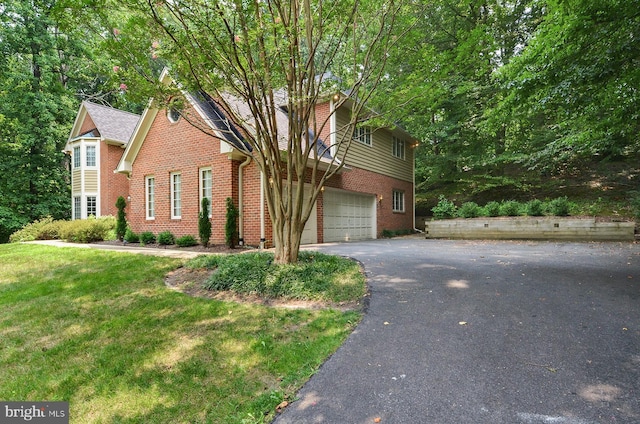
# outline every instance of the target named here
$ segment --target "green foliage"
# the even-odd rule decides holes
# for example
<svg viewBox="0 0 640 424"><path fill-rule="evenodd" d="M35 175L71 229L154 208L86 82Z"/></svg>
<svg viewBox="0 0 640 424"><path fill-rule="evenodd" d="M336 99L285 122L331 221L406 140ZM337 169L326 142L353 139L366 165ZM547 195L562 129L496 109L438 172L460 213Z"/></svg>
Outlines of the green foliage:
<svg viewBox="0 0 640 424"><path fill-rule="evenodd" d="M432 209L433 214L434 218L439 219L446 219L455 217L457 214L457 208L453 202L445 198L442 194L439 198L438 204L434 207Z"/></svg>
<svg viewBox="0 0 640 424"><path fill-rule="evenodd" d="M491 201L484 206L485 214L490 217L496 217L500 216L500 202L495 201Z"/></svg>
<svg viewBox="0 0 640 424"><path fill-rule="evenodd" d="M238 226L237 221L239 214L238 210L234 204L232 198L226 198L226 211L225 234L225 240L228 247L233 248L237 245L238 239Z"/></svg>
<svg viewBox="0 0 640 424"><path fill-rule="evenodd" d="M632 210L633 216L638 224L640 224L640 192L636 192L634 193L633 193L631 198L630 203Z"/></svg>
<svg viewBox="0 0 640 424"><path fill-rule="evenodd" d="M381 233L381 237L386 238L393 238L393 237L406 235L414 233L414 230L410 229L391 230L387 229L383 229Z"/></svg>
<svg viewBox="0 0 640 424"><path fill-rule="evenodd" d="M500 211L500 215L505 216L517 216L521 214L521 205L519 202L511 200L501 202L499 209Z"/></svg>
<svg viewBox="0 0 640 424"><path fill-rule="evenodd" d="M188 261L185 265L186 268L191 269L213 269L218 267L221 262L225 260L223 255L201 255Z"/></svg>
<svg viewBox="0 0 640 424"><path fill-rule="evenodd" d="M146 231L141 233L139 237L141 245L145 245L152 244L156 242L156 237L152 232Z"/></svg>
<svg viewBox="0 0 640 424"><path fill-rule="evenodd" d="M160 245L171 245L175 244L175 237L171 232L167 230L167 231L160 232L157 237L157 243Z"/></svg>
<svg viewBox="0 0 640 424"><path fill-rule="evenodd" d="M206 287L211 290L231 290L239 293L256 294L267 297L312 300L328 300L336 302L357 299L364 295L364 280L357 263L345 258L321 254L316 252L300 252L298 264L273 264L274 257L272 253L257 252L238 255L216 256L209 258L196 258L197 263L202 264L211 261L216 265L207 265L208 268L216 267Z"/></svg>
<svg viewBox="0 0 640 424"><path fill-rule="evenodd" d="M545 209L545 205L541 200L537 199L533 199L528 202L524 205L524 211L526 215L531 216L540 216L544 215Z"/></svg>
<svg viewBox="0 0 640 424"><path fill-rule="evenodd" d="M198 243L194 237L190 235L187 235L179 237L175 240L175 244L180 247L189 247L197 245Z"/></svg>
<svg viewBox="0 0 640 424"><path fill-rule="evenodd" d="M45 217L26 225L21 229L11 234L9 241L13 243L20 242L38 240L56 239L59 238L59 234L56 229L55 234L51 234L50 226L54 223L54 219L51 217Z"/></svg>
<svg viewBox="0 0 640 424"><path fill-rule="evenodd" d="M59 231L60 240L61 239L71 242L84 243L89 243L98 241L102 241L108 238L109 232L114 230L116 223L116 218L112 217L98 217L100 218L91 217L87 219L80 220L66 221Z"/></svg>
<svg viewBox="0 0 640 424"><path fill-rule="evenodd" d="M477 203L473 202L465 202L460 207L457 212L459 217L466 218L473 218L481 216L483 212L483 210Z"/></svg>
<svg viewBox="0 0 640 424"><path fill-rule="evenodd" d="M209 202L208 198L204 197L201 203L201 211L199 215L198 228L200 241L203 246L207 247L211 236L211 221L209 217Z"/></svg>
<svg viewBox="0 0 640 424"><path fill-rule="evenodd" d="M117 214L116 235L117 240L122 241L125 235L127 228L126 214L124 210L126 206L126 202L123 196L119 196L117 200L115 205L118 210Z"/></svg>
<svg viewBox="0 0 640 424"><path fill-rule="evenodd" d="M547 203L546 209L549 214L555 216L566 216L570 215L572 205L566 196L554 199Z"/></svg>
<svg viewBox="0 0 640 424"><path fill-rule="evenodd" d="M125 242L130 243L138 243L140 242L140 238L138 234L134 233L129 227L126 228L125 234L123 238Z"/></svg>

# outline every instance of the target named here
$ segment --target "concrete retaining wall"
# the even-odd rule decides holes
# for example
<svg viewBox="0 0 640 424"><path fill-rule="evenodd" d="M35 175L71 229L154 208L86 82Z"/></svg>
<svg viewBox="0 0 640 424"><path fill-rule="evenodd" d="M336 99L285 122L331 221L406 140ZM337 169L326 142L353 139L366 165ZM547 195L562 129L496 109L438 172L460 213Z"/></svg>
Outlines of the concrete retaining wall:
<svg viewBox="0 0 640 424"><path fill-rule="evenodd" d="M425 232L426 238L479 239L552 239L584 241L610 240L615 241L633 241L635 222L600 222L593 218L551 217L505 217L485 218L438 220L425 222Z"/></svg>

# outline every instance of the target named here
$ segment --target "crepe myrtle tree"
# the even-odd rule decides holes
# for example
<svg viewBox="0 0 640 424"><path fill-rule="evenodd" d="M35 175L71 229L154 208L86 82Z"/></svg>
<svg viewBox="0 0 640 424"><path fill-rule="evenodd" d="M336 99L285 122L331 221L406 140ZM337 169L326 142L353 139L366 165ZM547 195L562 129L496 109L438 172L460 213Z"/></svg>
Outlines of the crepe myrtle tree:
<svg viewBox="0 0 640 424"><path fill-rule="evenodd" d="M242 135L236 146L255 161L260 170L266 191L265 196L272 224L276 264L297 262L302 232L322 187L343 165L355 126L373 117L366 104L385 75L385 67L391 55L399 52L396 45L410 22L408 10L420 2L396 0L239 0L203 2L192 0L118 0L108 4L110 13L102 16L108 22L107 47L115 52L119 74L130 93L148 88L158 107L181 109L184 118L213 138L220 138L221 131L214 132L197 117L189 115L184 93L207 93L224 112L232 129L224 137ZM350 119L327 140L320 142L319 135L330 124L331 116L316 118L316 104L332 101L331 114L344 105ZM168 65L173 84L160 83L156 73L160 65ZM277 125L283 109L289 117L287 128Z"/></svg>

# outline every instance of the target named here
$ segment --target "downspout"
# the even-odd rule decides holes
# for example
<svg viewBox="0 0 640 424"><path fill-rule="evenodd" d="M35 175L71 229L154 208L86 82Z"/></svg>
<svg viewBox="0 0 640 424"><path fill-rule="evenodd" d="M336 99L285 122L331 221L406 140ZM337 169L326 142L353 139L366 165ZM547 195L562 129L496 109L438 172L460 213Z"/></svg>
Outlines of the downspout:
<svg viewBox="0 0 640 424"><path fill-rule="evenodd" d="M266 240L265 235L265 212L264 208L265 192L264 175L261 170L260 177L260 240L259 249L264 249Z"/></svg>
<svg viewBox="0 0 640 424"><path fill-rule="evenodd" d="M244 247L244 233L243 194L243 169L249 164L251 160L251 156L247 156L244 162L239 165L238 172L238 198L239 203L238 207L239 217L239 245Z"/></svg>

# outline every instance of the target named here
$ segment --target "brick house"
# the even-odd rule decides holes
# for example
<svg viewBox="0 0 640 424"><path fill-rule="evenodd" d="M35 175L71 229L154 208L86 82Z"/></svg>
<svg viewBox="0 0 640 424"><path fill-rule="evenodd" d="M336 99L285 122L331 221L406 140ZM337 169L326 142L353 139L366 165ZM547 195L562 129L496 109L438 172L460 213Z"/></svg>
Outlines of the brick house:
<svg viewBox="0 0 640 424"><path fill-rule="evenodd" d="M210 199L212 230L211 243L218 244L225 242L226 199L231 198L240 211L239 224L240 239L247 245L271 246L272 230L263 190L269 190L268 184L263 184L258 166L239 144L243 142L239 132L227 124L224 116L213 100L205 95L187 95L189 103L182 115L197 117L216 137L206 134L175 112L149 107L136 120L134 128L124 124L124 112L84 102L81 107L65 150L83 165L89 144L100 144L100 157L106 156L98 168L99 184L87 187L89 168L72 167L73 203L73 218L83 218L93 211L96 216L115 213L115 200L120 195L128 199L127 218L133 232L151 231L155 234L168 230L177 236L198 235L198 216L202 197ZM369 239L377 238L385 230L410 230L414 228L414 140L401 129L375 129L360 127L345 159L345 167L328 181L316 204L303 234L302 244ZM319 137L333 146L333 139L348 120L348 111L339 109L332 115L330 128L325 128ZM328 116L334 109L333 98L317 105L317 114ZM84 205L94 195L100 198L96 210ZM108 129L115 126L123 132L117 136L108 134ZM102 119L110 116L115 120L112 124L103 123ZM283 111L284 124L288 119ZM132 120L136 115L126 114Z"/></svg>

